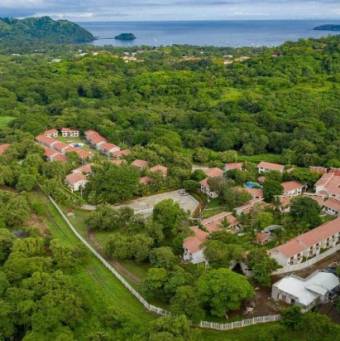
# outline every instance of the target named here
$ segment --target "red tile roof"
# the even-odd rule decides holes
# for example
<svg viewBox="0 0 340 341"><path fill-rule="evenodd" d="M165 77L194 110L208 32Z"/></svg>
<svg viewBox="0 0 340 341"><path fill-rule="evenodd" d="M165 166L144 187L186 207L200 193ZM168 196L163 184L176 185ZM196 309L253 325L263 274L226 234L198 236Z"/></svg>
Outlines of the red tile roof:
<svg viewBox="0 0 340 341"><path fill-rule="evenodd" d="M222 177L224 173L220 168L214 167L216 168L209 168L204 170L204 171L208 178L211 177Z"/></svg>
<svg viewBox="0 0 340 341"><path fill-rule="evenodd" d="M276 171L283 172L284 168L284 166L280 164L267 162L263 161L261 161L257 166L257 168L263 168L270 171Z"/></svg>
<svg viewBox="0 0 340 341"><path fill-rule="evenodd" d="M142 160L136 159L138 160L134 160L131 164L132 166L143 169L148 167L148 162L144 160Z"/></svg>
<svg viewBox="0 0 340 341"><path fill-rule="evenodd" d="M54 161L62 162L66 162L67 160L66 156L58 152L50 158Z"/></svg>
<svg viewBox="0 0 340 341"><path fill-rule="evenodd" d="M252 199L262 199L264 198L263 194L263 190L262 189L252 188L244 188L244 190L252 196Z"/></svg>
<svg viewBox="0 0 340 341"><path fill-rule="evenodd" d="M0 144L0 155L3 155L10 146L10 144Z"/></svg>
<svg viewBox="0 0 340 341"><path fill-rule="evenodd" d="M337 173L328 173L326 174L325 174L319 179L315 185L315 187L323 187L326 195L340 195L340 175L337 175ZM323 190L319 191L320 193L324 191Z"/></svg>
<svg viewBox="0 0 340 341"><path fill-rule="evenodd" d="M80 148L78 147L71 147L66 150L67 153L73 152L77 154L81 160L85 160L90 158L92 154L88 151Z"/></svg>
<svg viewBox="0 0 340 341"><path fill-rule="evenodd" d="M48 158L52 157L54 155L59 153L54 150L45 146L44 147L44 156Z"/></svg>
<svg viewBox="0 0 340 341"><path fill-rule="evenodd" d="M243 163L226 163L224 167L226 171L233 170L242 170L243 168Z"/></svg>
<svg viewBox="0 0 340 341"><path fill-rule="evenodd" d="M236 217L230 212L222 212L218 214L203 220L202 221L201 223L209 232L210 233L218 231L222 229L221 224L226 220L227 222L231 227L236 225L239 223Z"/></svg>
<svg viewBox="0 0 340 341"><path fill-rule="evenodd" d="M66 181L69 185L73 185L81 181L86 181L86 176L84 174L80 173L72 173L66 176Z"/></svg>
<svg viewBox="0 0 340 341"><path fill-rule="evenodd" d="M81 173L87 175L85 174L90 174L92 171L92 165L89 163L77 168L72 171L74 173Z"/></svg>
<svg viewBox="0 0 340 341"><path fill-rule="evenodd" d="M54 144L53 145L53 149L58 150L56 151L62 152L66 151L68 149L72 149L72 147L62 142L58 141Z"/></svg>
<svg viewBox="0 0 340 341"><path fill-rule="evenodd" d="M279 252L289 258L305 250L319 242L332 236L337 233L340 233L340 217L335 219L305 233L271 250L271 252Z"/></svg>
<svg viewBox="0 0 340 341"><path fill-rule="evenodd" d="M85 132L85 136L88 141L92 144L96 145L102 142L106 143L108 141L98 133L97 132L92 130L89 130Z"/></svg>
<svg viewBox="0 0 340 341"><path fill-rule="evenodd" d="M197 227L192 227L190 228L194 234L193 236L190 236L184 240L183 244L183 248L188 250L190 253L194 253L200 250L202 245L206 240L208 236L208 234Z"/></svg>
<svg viewBox="0 0 340 341"><path fill-rule="evenodd" d="M150 172L159 173L160 173L165 177L167 176L168 172L168 168L164 166L160 165L157 165L155 166L151 168L150 167Z"/></svg>
<svg viewBox="0 0 340 341"><path fill-rule="evenodd" d="M335 210L336 212L340 212L340 201L337 200L332 198L330 198L326 200L323 204L326 208L329 208Z"/></svg>
<svg viewBox="0 0 340 341"><path fill-rule="evenodd" d="M51 147L54 143L58 142L58 141L54 139L44 135L39 135L35 137L35 140L40 143Z"/></svg>
<svg viewBox="0 0 340 341"><path fill-rule="evenodd" d="M101 144L99 148L102 152L110 152L112 150L116 150L117 152L120 148L116 145L111 143L106 143L108 142Z"/></svg>
<svg viewBox="0 0 340 341"><path fill-rule="evenodd" d="M288 181L281 183L281 184L283 188L283 193L284 193L299 189L304 187L300 182L294 181Z"/></svg>

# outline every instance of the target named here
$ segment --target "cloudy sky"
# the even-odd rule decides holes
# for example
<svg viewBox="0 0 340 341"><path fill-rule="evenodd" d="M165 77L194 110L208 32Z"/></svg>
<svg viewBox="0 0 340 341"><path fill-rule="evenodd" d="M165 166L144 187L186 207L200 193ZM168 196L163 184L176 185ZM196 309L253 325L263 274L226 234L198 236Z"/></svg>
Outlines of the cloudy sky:
<svg viewBox="0 0 340 341"><path fill-rule="evenodd" d="M202 20L207 19L211 20L232 19L340 19L340 0L0 0L0 16L10 16L17 17L49 15L56 19L63 18L78 21L98 21L111 20L116 21L139 20Z"/></svg>

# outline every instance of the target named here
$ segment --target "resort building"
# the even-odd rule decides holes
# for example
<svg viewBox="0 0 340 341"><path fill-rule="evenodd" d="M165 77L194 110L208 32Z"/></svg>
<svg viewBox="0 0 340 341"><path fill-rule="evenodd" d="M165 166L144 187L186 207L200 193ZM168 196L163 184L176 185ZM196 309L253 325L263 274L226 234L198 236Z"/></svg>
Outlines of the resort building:
<svg viewBox="0 0 340 341"><path fill-rule="evenodd" d="M139 179L139 184L146 186L150 184L151 182L152 184L153 179L148 176L144 176Z"/></svg>
<svg viewBox="0 0 340 341"><path fill-rule="evenodd" d="M79 131L80 130L67 128L62 128L61 131L62 136L65 137L79 137L80 134Z"/></svg>
<svg viewBox="0 0 340 341"><path fill-rule="evenodd" d="M340 201L340 174L336 171L332 171L326 174L325 174L319 179L315 185L315 190L316 194L324 196L329 198L333 198Z"/></svg>
<svg viewBox="0 0 340 341"><path fill-rule="evenodd" d="M332 198L328 198L330 199L327 199L323 202L322 207L323 212L329 215L336 216L340 216L340 201L336 200Z"/></svg>
<svg viewBox="0 0 340 341"><path fill-rule="evenodd" d="M66 183L73 193L74 192L79 191L79 190L84 189L88 181L85 174L80 173L71 173L65 178Z"/></svg>
<svg viewBox="0 0 340 341"><path fill-rule="evenodd" d="M120 147L111 143L108 143L107 142L100 144L98 147L99 151L108 156L112 157L116 152L120 151Z"/></svg>
<svg viewBox="0 0 340 341"><path fill-rule="evenodd" d="M267 162L263 161L261 161L257 166L258 172L261 173L266 173L272 171L276 171L280 173L283 173L284 171L284 166L280 164Z"/></svg>
<svg viewBox="0 0 340 341"><path fill-rule="evenodd" d="M204 250L203 245L206 240L208 236L208 233L202 230L197 227L192 227L190 228L193 233L193 235L186 238L183 243L183 247L184 253L183 257L184 261L187 261L192 263L195 264L201 263L206 261L204 254Z"/></svg>
<svg viewBox="0 0 340 341"><path fill-rule="evenodd" d="M305 312L310 310L316 306L316 305L329 302L335 295L335 291L340 285L339 279L335 274L324 272L316 272L304 279L295 275L290 275L283 278L277 282L272 286L272 298L276 301L281 300L288 304L293 304L297 305Z"/></svg>
<svg viewBox="0 0 340 341"><path fill-rule="evenodd" d="M340 218L336 218L336 219L326 223L303 234L297 237L292 239L286 243L274 248L269 251L271 257L276 260L278 264L284 267L290 265L301 263L308 259L319 255L324 250L336 247L340 240Z"/></svg>
<svg viewBox="0 0 340 341"><path fill-rule="evenodd" d="M52 148L58 141L52 138L42 134L37 136L36 136L35 140L39 143L47 147Z"/></svg>
<svg viewBox="0 0 340 341"><path fill-rule="evenodd" d="M86 164L73 170L72 173L78 173L86 175L88 175L92 173L92 164L88 163L89 164Z"/></svg>
<svg viewBox="0 0 340 341"><path fill-rule="evenodd" d="M210 198L213 199L218 197L218 193L215 192L211 190L209 185L208 180L210 178L222 178L224 174L223 170L219 169L221 168L214 167L216 168L208 168L203 170L207 177L201 181L200 182L201 188L201 192L205 194Z"/></svg>
<svg viewBox="0 0 340 341"><path fill-rule="evenodd" d="M97 132L92 130L89 130L85 132L85 137L91 146L97 149L99 149L100 145L104 143L107 143L107 140L98 133Z"/></svg>
<svg viewBox="0 0 340 341"><path fill-rule="evenodd" d="M302 194L305 187L304 185L299 182L295 181L286 181L288 182L284 182L281 184L283 188L283 195L286 196L297 196Z"/></svg>
<svg viewBox="0 0 340 341"><path fill-rule="evenodd" d="M42 134L44 135L51 138L55 138L58 137L59 133L57 129L49 129L51 130L47 130Z"/></svg>
<svg viewBox="0 0 340 341"><path fill-rule="evenodd" d="M251 195L253 201L254 200L264 200L263 190L258 188L244 188L243 191L244 189L247 193Z"/></svg>

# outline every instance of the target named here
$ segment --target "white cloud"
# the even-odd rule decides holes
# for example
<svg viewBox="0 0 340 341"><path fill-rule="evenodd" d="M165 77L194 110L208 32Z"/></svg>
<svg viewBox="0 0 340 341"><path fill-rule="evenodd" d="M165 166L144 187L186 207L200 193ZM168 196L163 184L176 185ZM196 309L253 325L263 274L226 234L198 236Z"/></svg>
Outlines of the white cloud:
<svg viewBox="0 0 340 341"><path fill-rule="evenodd" d="M29 16L49 15L55 18L65 18L82 21L93 20L184 20L207 19L215 20L228 19L291 19L314 18L337 18L340 14L340 0L0 0L0 15Z"/></svg>

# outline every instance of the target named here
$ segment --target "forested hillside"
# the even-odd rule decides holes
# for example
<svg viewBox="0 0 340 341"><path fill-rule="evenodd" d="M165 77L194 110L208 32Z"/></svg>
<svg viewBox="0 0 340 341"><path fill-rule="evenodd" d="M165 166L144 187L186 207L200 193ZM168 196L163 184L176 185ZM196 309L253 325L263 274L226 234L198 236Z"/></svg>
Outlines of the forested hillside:
<svg viewBox="0 0 340 341"><path fill-rule="evenodd" d="M339 82L340 76L339 37L288 43L275 50L267 49L243 61L236 58L227 65L223 65L223 57L218 49L187 49L178 47L140 50L131 62L127 63L121 50L100 51L92 52L95 48L88 48L88 55L78 55L62 50L58 59L49 58L48 53L17 56L1 56L0 115L16 117L10 125L36 135L48 126L73 126L96 129L117 143L123 141L128 145L158 144L171 149L187 149L196 156L196 161L208 162L211 155L204 148L219 151L236 150L247 156L268 153L281 155L282 162L296 164L301 166L318 165L339 166L340 93ZM195 57L186 57L189 50Z"/></svg>
<svg viewBox="0 0 340 341"><path fill-rule="evenodd" d="M84 43L93 41L94 37L87 31L78 25L69 21L65 20L54 21L54 20L48 17L43 17L39 18L26 18L24 19L0 18L0 42L15 46L15 44L22 43L30 43L34 42L58 44L59 43Z"/></svg>

